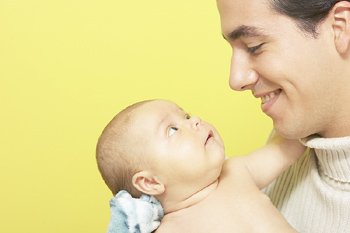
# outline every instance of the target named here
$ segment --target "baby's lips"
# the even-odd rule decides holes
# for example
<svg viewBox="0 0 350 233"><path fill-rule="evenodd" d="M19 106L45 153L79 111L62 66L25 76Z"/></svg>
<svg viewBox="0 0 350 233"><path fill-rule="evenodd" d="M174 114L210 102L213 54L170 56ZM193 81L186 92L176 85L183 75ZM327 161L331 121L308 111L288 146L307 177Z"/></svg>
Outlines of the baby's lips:
<svg viewBox="0 0 350 233"><path fill-rule="evenodd" d="M213 138L213 132L211 129L208 133L207 137L205 141L205 145L206 145L208 141L212 138Z"/></svg>

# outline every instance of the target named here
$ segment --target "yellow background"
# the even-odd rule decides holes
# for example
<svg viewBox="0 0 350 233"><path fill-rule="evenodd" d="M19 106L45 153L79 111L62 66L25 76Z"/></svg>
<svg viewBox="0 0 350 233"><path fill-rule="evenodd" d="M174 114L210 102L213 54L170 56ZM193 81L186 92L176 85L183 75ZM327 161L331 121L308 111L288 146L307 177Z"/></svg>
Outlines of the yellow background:
<svg viewBox="0 0 350 233"><path fill-rule="evenodd" d="M102 0L98 1L84 0L0 0L0 99L1 103L0 126L0 186L0 232L7 233L31 232L36 233L75 233L79 232L90 233L106 232L109 216L108 202L111 195L100 177L96 167L94 153L96 141L105 124L122 108L136 101L152 98L163 98L173 100L189 112L213 123L221 133L226 144L227 154L244 154L263 144L271 128L271 121L261 113L259 100L254 99L250 93L236 93L230 90L228 84L230 49L221 36L219 18L214 0L182 0L170 1L164 0L140 1Z"/></svg>

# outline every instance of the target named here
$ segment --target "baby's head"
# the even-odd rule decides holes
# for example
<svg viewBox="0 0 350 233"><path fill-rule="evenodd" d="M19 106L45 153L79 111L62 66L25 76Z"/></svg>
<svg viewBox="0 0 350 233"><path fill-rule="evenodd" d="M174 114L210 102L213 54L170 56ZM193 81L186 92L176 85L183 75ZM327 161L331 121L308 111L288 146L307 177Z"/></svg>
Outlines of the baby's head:
<svg viewBox="0 0 350 233"><path fill-rule="evenodd" d="M100 172L107 185L114 194L121 190L126 190L136 198L143 193L156 196L173 195L187 197L200 190L218 179L225 158L223 142L214 127L198 118L190 116L174 103L164 100L148 100L131 105L117 114L105 128L100 137L97 146L97 161Z"/></svg>

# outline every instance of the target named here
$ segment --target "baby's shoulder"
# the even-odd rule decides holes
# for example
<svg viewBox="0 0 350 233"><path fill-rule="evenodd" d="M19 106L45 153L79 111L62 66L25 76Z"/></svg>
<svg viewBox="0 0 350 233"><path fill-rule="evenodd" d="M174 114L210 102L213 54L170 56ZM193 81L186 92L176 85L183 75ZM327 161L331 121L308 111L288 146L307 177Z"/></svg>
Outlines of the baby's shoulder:
<svg viewBox="0 0 350 233"><path fill-rule="evenodd" d="M225 160L222 171L224 173L236 173L241 172L241 171L246 169L245 162L245 157L243 156L233 156L235 157L230 157Z"/></svg>
<svg viewBox="0 0 350 233"><path fill-rule="evenodd" d="M220 182L230 182L231 184L236 183L240 185L243 183L241 182L246 182L246 180L251 179L251 176L248 169L246 165L246 160L244 156L237 156L229 158L225 161L225 162L223 166L220 178Z"/></svg>

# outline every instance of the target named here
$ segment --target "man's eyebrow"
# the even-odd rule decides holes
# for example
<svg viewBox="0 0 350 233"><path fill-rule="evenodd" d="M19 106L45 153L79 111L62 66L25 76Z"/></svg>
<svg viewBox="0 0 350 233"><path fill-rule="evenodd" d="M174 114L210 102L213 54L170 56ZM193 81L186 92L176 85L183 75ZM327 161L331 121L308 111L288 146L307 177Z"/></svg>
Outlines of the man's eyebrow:
<svg viewBox="0 0 350 233"><path fill-rule="evenodd" d="M231 32L227 35L222 34L225 40L233 41L239 38L244 37L252 37L265 36L266 34L262 32L262 30L256 27L252 26L240 25L242 26L240 26Z"/></svg>

